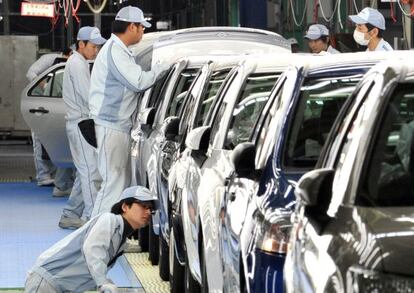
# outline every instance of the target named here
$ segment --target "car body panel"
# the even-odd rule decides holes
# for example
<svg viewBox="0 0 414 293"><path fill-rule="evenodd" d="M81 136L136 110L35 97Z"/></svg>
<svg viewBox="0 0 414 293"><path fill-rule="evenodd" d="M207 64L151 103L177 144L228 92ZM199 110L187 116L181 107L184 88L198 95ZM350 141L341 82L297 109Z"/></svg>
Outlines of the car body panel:
<svg viewBox="0 0 414 293"><path fill-rule="evenodd" d="M66 133L66 122L65 118L66 110L66 106L62 98L62 92L63 74L65 63L60 63L51 67L41 74L34 80L28 84L22 92L21 101L21 110L24 120L31 129L39 138L42 144L45 148L50 158L54 164L60 167L72 167L73 163Z"/></svg>

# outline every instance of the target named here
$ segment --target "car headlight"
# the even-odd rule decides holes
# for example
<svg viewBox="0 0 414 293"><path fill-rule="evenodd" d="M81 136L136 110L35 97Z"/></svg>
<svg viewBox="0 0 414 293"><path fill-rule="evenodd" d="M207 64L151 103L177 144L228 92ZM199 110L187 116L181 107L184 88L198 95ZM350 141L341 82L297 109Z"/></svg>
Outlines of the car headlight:
<svg viewBox="0 0 414 293"><path fill-rule="evenodd" d="M361 293L364 292L414 292L414 278L405 277L393 274L383 273L375 271L362 268L358 266L353 266L348 270L347 275L347 292Z"/></svg>
<svg viewBox="0 0 414 293"><path fill-rule="evenodd" d="M292 226L289 220L289 216L284 215L280 215L276 217L266 217L258 211L255 216L256 218L256 227L255 242L256 248L262 251L270 253L286 254L287 248L287 244L289 240L290 231Z"/></svg>

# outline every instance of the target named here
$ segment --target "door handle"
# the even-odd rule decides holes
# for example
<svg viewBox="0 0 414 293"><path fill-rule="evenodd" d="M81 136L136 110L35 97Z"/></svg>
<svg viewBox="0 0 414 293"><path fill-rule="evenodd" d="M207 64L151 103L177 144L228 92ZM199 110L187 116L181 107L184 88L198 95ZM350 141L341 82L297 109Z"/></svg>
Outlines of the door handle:
<svg viewBox="0 0 414 293"><path fill-rule="evenodd" d="M38 107L40 108L33 109L29 109L29 112L32 113L42 113L44 114L49 113L49 110L46 109L42 107Z"/></svg>

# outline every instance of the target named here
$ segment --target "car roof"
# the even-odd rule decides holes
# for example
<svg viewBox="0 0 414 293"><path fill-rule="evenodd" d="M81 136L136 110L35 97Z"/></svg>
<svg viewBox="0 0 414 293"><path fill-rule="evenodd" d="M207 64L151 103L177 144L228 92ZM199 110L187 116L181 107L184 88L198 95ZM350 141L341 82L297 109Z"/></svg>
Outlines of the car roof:
<svg viewBox="0 0 414 293"><path fill-rule="evenodd" d="M178 62L181 60L187 60L188 62L188 67L190 67L207 64L209 62L210 62L214 63L214 67L220 66L223 67L235 65L241 61L243 57L242 55L204 55L202 56L191 56L182 58L177 61Z"/></svg>
<svg viewBox="0 0 414 293"><path fill-rule="evenodd" d="M172 31L163 31L161 32L155 32L145 33L142 38L140 42L134 45L131 45L129 48L132 52L134 56L138 55L141 52L151 46L163 36L164 36L175 33Z"/></svg>
<svg viewBox="0 0 414 293"><path fill-rule="evenodd" d="M208 27L200 27L177 30L167 35L160 38L158 46L163 46L162 42L172 42L170 41L181 42L210 39L213 38L229 39L238 38L242 35L247 39L264 42L270 44L279 46L290 50L290 43L280 35L270 31L258 29L241 27L217 26L212 26Z"/></svg>
<svg viewBox="0 0 414 293"><path fill-rule="evenodd" d="M307 59L303 65L307 71L308 75L317 75L321 73L331 72L335 72L337 70L343 71L352 67L366 68L366 71L374 65L380 62L391 58L395 58L396 54L395 51L376 51L372 52L356 52L352 53L330 54L326 54L322 56L317 56Z"/></svg>
<svg viewBox="0 0 414 293"><path fill-rule="evenodd" d="M383 61L379 63L370 70L370 72L380 72L384 74L388 69L391 69L401 76L399 82L407 82L409 83L414 82L414 61L412 57L413 51L401 51L406 53L399 54L392 59L388 59ZM406 52L410 53L408 54Z"/></svg>

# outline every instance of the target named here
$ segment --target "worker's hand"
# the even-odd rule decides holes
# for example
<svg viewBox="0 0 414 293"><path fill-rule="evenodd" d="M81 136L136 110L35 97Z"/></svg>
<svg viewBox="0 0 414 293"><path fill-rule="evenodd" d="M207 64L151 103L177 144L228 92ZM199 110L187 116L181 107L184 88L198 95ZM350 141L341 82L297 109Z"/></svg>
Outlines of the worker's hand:
<svg viewBox="0 0 414 293"><path fill-rule="evenodd" d="M103 284L99 289L99 292L102 293L117 293L118 291L118 290L117 286L111 283L105 283L107 284Z"/></svg>
<svg viewBox="0 0 414 293"><path fill-rule="evenodd" d="M171 66L172 65L168 63L161 60L158 60L154 65L153 69L157 74L158 75L166 73L166 71L168 71Z"/></svg>

